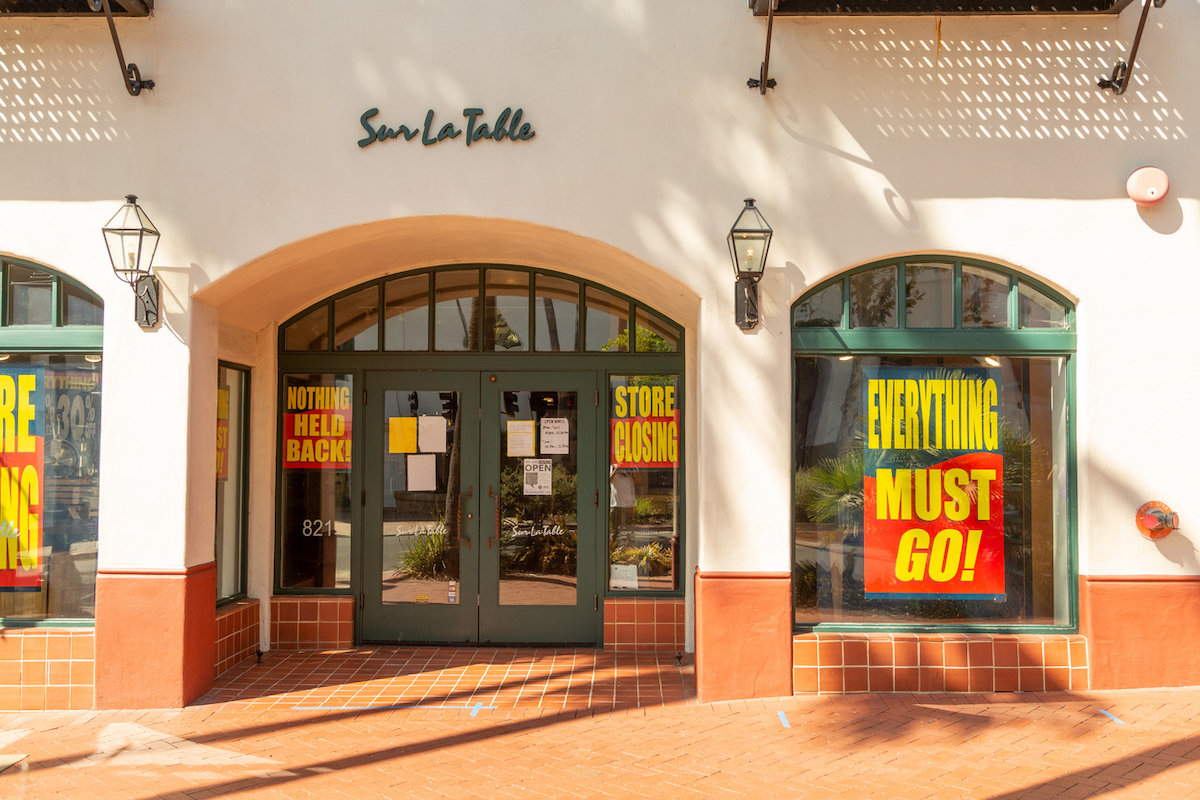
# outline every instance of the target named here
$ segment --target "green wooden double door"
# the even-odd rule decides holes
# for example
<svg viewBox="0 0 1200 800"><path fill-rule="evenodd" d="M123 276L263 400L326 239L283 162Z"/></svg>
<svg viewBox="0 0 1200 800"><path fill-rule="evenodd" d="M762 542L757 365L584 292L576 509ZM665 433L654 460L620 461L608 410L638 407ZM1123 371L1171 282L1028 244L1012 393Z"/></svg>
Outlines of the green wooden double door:
<svg viewBox="0 0 1200 800"><path fill-rule="evenodd" d="M598 643L600 635L598 556L603 529L599 476L605 431L598 421L596 372L437 372L388 372L366 373L364 561L362 639L369 641L533 643Z"/></svg>

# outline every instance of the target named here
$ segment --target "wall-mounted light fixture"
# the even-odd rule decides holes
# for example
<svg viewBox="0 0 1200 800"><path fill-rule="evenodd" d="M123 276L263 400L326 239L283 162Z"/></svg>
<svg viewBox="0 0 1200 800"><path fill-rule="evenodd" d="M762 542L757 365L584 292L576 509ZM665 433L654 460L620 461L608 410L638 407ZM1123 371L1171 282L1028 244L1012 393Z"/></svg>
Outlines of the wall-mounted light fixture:
<svg viewBox="0 0 1200 800"><path fill-rule="evenodd" d="M737 280L735 288L735 316L738 327L744 330L753 329L758 323L758 283L764 271L767 253L773 233L772 229L755 206L754 198L746 198L744 207L731 229L727 239Z"/></svg>
<svg viewBox="0 0 1200 800"><path fill-rule="evenodd" d="M136 195L126 195L126 202L102 229L114 271L117 276L132 286L136 295L135 316L138 325L144 328L154 327L158 323L159 301L159 281L151 274L152 260L161 234L138 204Z"/></svg>

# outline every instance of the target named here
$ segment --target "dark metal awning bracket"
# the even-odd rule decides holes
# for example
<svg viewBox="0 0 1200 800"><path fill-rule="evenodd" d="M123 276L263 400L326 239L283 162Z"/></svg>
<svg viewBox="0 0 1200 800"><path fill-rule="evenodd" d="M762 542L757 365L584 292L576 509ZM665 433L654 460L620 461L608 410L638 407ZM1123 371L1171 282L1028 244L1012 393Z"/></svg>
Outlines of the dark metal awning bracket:
<svg viewBox="0 0 1200 800"><path fill-rule="evenodd" d="M88 0L90 7L95 11L103 10L106 16L127 91L132 96L138 96L143 89L154 89L155 83L151 78L143 79L135 63L126 64L115 26L110 0ZM143 0L117 0L121 5L132 14L143 16L149 14L149 8Z"/></svg>
<svg viewBox="0 0 1200 800"><path fill-rule="evenodd" d="M760 93L764 96L767 88L775 88L777 82L769 76L769 63L774 13L778 4L778 0L749 0L749 5L752 10L758 5L765 3L767 7L767 23L766 42L764 59L761 65L759 77L749 79L746 84L750 88L758 88Z"/></svg>
<svg viewBox="0 0 1200 800"><path fill-rule="evenodd" d="M1118 96L1124 94L1131 78L1136 57L1151 4L1156 8L1161 8L1167 0L1144 0L1143 9L1128 60L1119 59L1114 67L1110 77L1101 79L1096 83L1100 89L1110 89Z"/></svg>

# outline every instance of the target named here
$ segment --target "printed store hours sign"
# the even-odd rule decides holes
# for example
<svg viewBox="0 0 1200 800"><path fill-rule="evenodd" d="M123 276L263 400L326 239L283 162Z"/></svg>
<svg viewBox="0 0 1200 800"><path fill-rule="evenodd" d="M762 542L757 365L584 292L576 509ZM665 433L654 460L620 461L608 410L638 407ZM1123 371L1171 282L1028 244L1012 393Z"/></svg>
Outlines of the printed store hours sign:
<svg viewBox="0 0 1200 800"><path fill-rule="evenodd" d="M1003 600L1004 592L1003 456L1000 446L1000 373L999 369L879 367L865 372L866 431L864 461L864 572L866 597L882 599L958 598Z"/></svg>
<svg viewBox="0 0 1200 800"><path fill-rule="evenodd" d="M45 371L42 365L16 365L0 368L0 591L37 591L41 590L44 565L41 522L44 479L45 415Z"/></svg>
<svg viewBox="0 0 1200 800"><path fill-rule="evenodd" d="M611 466L619 468L673 468L678 466L679 452L679 415L675 400L675 387L671 385L639 385L622 386L613 386L611 421Z"/></svg>
<svg viewBox="0 0 1200 800"><path fill-rule="evenodd" d="M284 469L349 469L351 454L351 390L347 385L323 386L290 385L286 387L283 425Z"/></svg>

